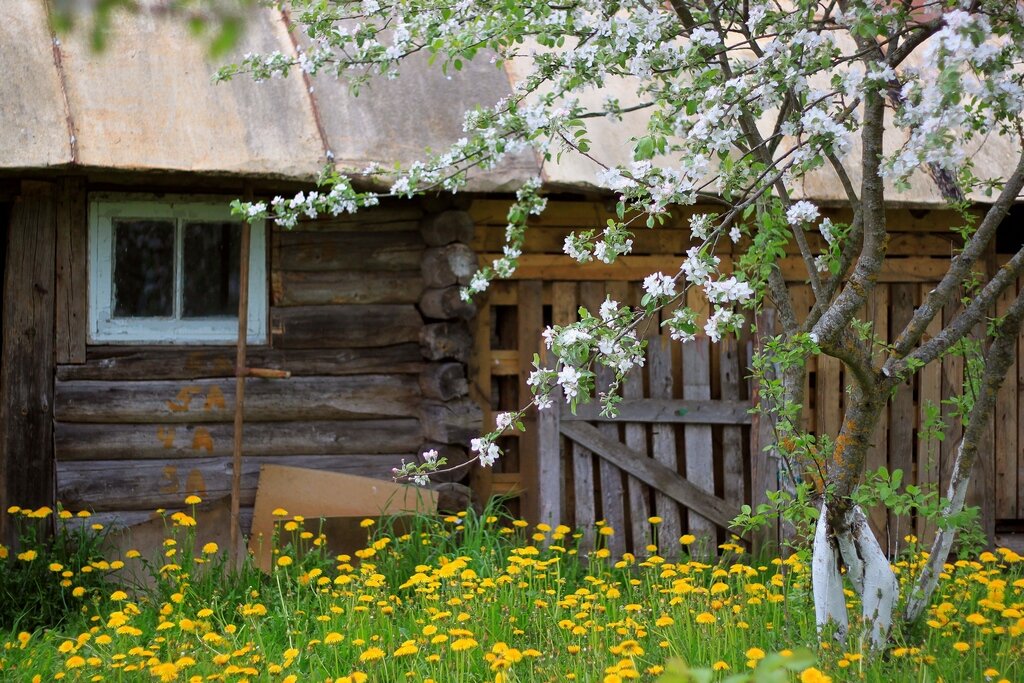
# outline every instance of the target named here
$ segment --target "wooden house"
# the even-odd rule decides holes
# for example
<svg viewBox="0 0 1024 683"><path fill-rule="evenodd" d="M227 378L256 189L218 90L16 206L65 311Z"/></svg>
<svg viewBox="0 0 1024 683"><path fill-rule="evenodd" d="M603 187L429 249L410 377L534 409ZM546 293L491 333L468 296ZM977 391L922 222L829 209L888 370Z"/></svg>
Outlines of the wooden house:
<svg viewBox="0 0 1024 683"><path fill-rule="evenodd" d="M454 79L418 63L398 81L378 83L355 99L341 83L296 75L266 83L209 83L215 66L183 27L145 16L119 19L108 51L96 55L80 35L57 36L43 0L10 0L0 5L0 49L8 76L0 80L0 220L3 229L3 343L0 361L0 506L53 504L92 509L100 521L136 522L195 493L214 499L230 490L239 288L238 225L226 208L230 199L307 190L329 158L345 169L416 158L425 147L440 148L460 135L463 109L507 95L516 73L474 61ZM639 234L635 253L610 266L575 266L559 254L568 231L605 222L609 197L594 186L594 169L578 161L546 164L525 153L472 180L466 194L391 201L354 216L311 218L292 230L253 224L248 297L248 367L289 371L290 379L246 379L242 506L251 506L260 465L280 463L388 478L391 468L433 446L455 461L466 458L466 443L501 411L525 401L525 380L544 325L572 320L578 305L594 306L607 295L636 300L639 280L685 252L689 239L683 212L666 229ZM534 519L586 524L603 518L622 530L616 547L642 546L653 513L666 520L664 533L709 529L744 502L757 501L777 479L777 464L757 456L759 439L747 410L753 397L745 369L754 339L717 347L669 345L653 331L649 363L625 389L632 405L627 424L598 423L595 415L530 417L527 434L503 439L508 455L494 470L473 470L472 481L480 493L520 493L519 511ZM920 182L894 200L892 258L869 312L881 337L906 317L943 270L955 244L937 192ZM963 363L953 358L924 371L893 398L873 449L870 464L903 468L916 481L944 481L956 435L932 447L916 437L928 403L938 405L961 383ZM980 465L974 496L991 534L1023 531L1024 355L996 408L991 455ZM460 302L456 288L500 249L506 205L517 182L540 174L551 194L550 208L529 232L526 254L514 279L496 284L475 305ZM808 425L834 433L841 415L843 376L838 360L823 359L811 369ZM270 10L252 16L239 51L296 51L287 16ZM595 121L594 142L615 157L626 157L635 119L622 124ZM804 194L827 206L841 199L838 187L822 178L809 180ZM810 296L794 262L790 277L798 300L809 306Z"/></svg>

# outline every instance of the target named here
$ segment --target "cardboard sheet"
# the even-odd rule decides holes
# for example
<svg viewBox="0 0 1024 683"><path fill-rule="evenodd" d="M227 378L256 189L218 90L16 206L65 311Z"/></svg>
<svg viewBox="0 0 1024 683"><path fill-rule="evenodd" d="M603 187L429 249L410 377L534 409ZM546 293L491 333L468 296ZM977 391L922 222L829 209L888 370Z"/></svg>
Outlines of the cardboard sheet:
<svg viewBox="0 0 1024 683"><path fill-rule="evenodd" d="M296 515L306 517L306 530L316 532L319 527L318 518L325 518L324 531L328 539L328 547L335 553L350 552L365 546L367 531L358 525L362 519L405 513L435 513L437 508L436 491L365 477L278 465L266 465L261 468L248 547L258 565L263 571L269 571L273 557L271 542L275 520L286 520ZM279 508L286 510L289 517L275 518L272 512Z"/></svg>

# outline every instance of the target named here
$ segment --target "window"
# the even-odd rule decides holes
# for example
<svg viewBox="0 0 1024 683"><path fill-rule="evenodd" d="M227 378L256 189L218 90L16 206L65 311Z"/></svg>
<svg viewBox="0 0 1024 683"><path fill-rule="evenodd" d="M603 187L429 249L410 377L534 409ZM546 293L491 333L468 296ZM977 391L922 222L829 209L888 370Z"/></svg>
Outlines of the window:
<svg viewBox="0 0 1024 683"><path fill-rule="evenodd" d="M89 234L89 302L90 342L202 343L235 343L237 336L237 313L239 297L239 268L242 222L231 217L227 199L172 198L155 201L136 198L100 197L91 202ZM260 221L251 224L250 245L247 340L250 344L266 342L267 304L264 222Z"/></svg>

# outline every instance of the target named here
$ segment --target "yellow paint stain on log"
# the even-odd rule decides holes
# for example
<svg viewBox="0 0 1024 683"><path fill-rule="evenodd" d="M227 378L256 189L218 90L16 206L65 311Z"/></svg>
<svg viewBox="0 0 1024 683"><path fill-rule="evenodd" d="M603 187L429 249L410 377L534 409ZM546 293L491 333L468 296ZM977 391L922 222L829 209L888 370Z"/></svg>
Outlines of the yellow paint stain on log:
<svg viewBox="0 0 1024 683"><path fill-rule="evenodd" d="M178 393L175 399L166 402L167 408L173 412L184 412L188 411L193 397L197 395L201 392L201 387L194 385L190 385L182 388Z"/></svg>
<svg viewBox="0 0 1024 683"><path fill-rule="evenodd" d="M174 494L180 492L180 484L177 471L177 467L172 465L168 465L163 468L162 477L158 486L159 492L163 494Z"/></svg>
<svg viewBox="0 0 1024 683"><path fill-rule="evenodd" d="M162 444L164 449L169 449L173 448L175 436L175 431L173 427L158 427L157 432L157 438Z"/></svg>
<svg viewBox="0 0 1024 683"><path fill-rule="evenodd" d="M194 494L203 497L206 493L205 479L199 469L193 469L188 472L185 486L187 494L191 495Z"/></svg>
<svg viewBox="0 0 1024 683"><path fill-rule="evenodd" d="M192 450L197 451L201 449L204 449L212 454L214 445L210 431L203 427L197 427L194 432L192 443Z"/></svg>
<svg viewBox="0 0 1024 683"><path fill-rule="evenodd" d="M219 387L213 385L208 392L204 403L203 410L207 412L214 410L226 410L226 405L224 395Z"/></svg>

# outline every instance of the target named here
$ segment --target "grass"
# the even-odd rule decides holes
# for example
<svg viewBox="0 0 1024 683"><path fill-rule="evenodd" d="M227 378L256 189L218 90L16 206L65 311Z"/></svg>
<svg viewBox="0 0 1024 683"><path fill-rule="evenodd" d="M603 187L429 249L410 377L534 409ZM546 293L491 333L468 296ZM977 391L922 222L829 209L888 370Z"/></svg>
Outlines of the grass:
<svg viewBox="0 0 1024 683"><path fill-rule="evenodd" d="M739 546L727 543L715 565L690 559L683 543L646 558L612 558L601 547L584 558L576 549L580 538L567 528L529 527L525 522L503 518L491 509L481 516L416 517L407 533L395 534L387 520L367 526L368 544L350 555L329 555L315 523L280 515L278 526L283 546L268 576L247 565L239 572L228 572L220 548L193 548L195 518L183 512L169 518L164 553L146 565L155 577L149 588L130 591L115 584L125 558L89 557L99 547L64 544L62 562L42 536L28 534L34 548L0 549L0 650L0 679L22 681L332 681L500 682L581 681L802 681L1024 681L1024 561L1008 549L948 565L926 623L894 633L891 646L883 653L868 652L859 623L845 646L817 639L809 590L809 564L802 554L758 563L743 555ZM61 606L48 626L37 623L18 604L32 604L27 591L37 591ZM12 510L23 529L49 521L50 511ZM57 535L79 533L83 522L60 510L56 513ZM894 565L904 583L912 579L921 556L910 555ZM851 612L859 606L850 593Z"/></svg>

